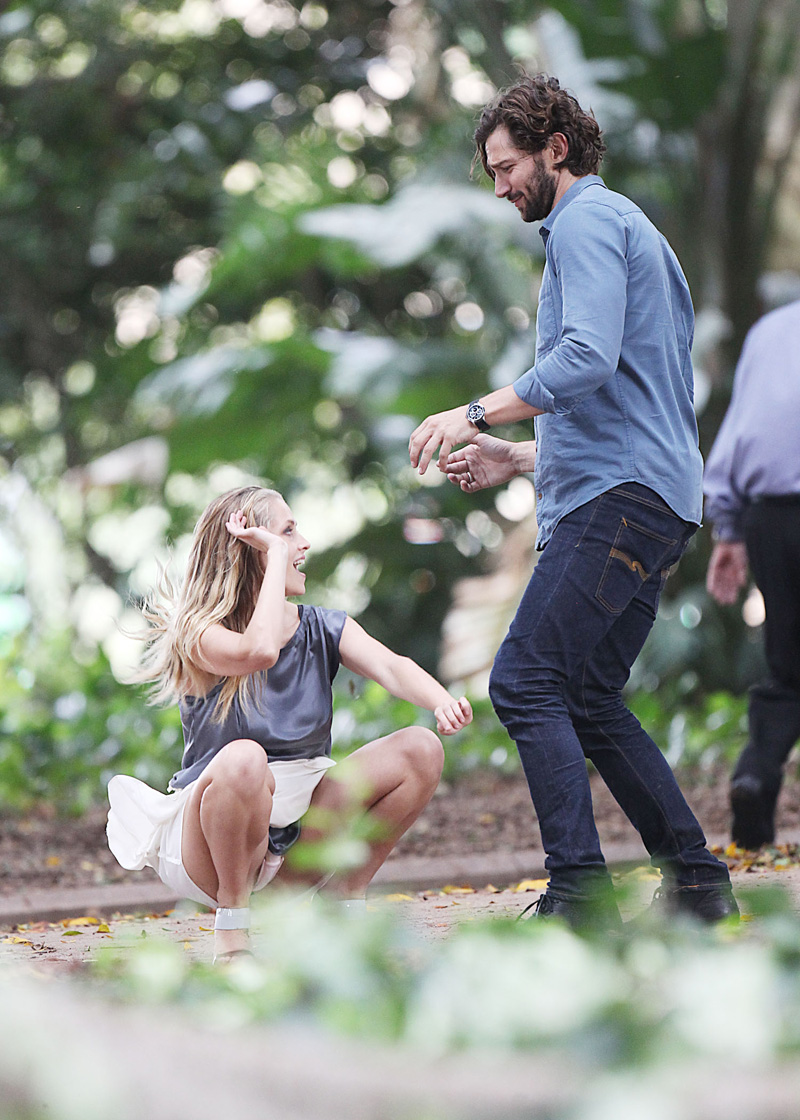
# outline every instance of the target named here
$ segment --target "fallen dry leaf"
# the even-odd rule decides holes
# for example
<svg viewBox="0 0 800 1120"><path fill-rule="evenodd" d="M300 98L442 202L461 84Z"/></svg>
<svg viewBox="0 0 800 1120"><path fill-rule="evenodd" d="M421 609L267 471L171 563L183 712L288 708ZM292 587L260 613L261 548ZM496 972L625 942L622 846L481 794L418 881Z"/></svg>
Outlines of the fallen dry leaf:
<svg viewBox="0 0 800 1120"><path fill-rule="evenodd" d="M105 923L100 923L97 928L96 932L101 933L110 933L110 927Z"/></svg>
<svg viewBox="0 0 800 1120"><path fill-rule="evenodd" d="M545 890L549 881L548 879L525 879L510 888L515 892L520 893L530 891L538 891Z"/></svg>
<svg viewBox="0 0 800 1120"><path fill-rule="evenodd" d="M0 943L5 944L24 944L31 945L31 942L27 939L14 936L7 936Z"/></svg>
<svg viewBox="0 0 800 1120"><path fill-rule="evenodd" d="M752 851L739 848L732 844L728 845L723 852L730 870L752 872L760 870L765 871L780 871L790 869L800 865L800 845L795 843L766 846L758 850Z"/></svg>
<svg viewBox="0 0 800 1120"><path fill-rule="evenodd" d="M390 902L409 901L413 901L413 897L407 894L401 893L394 893L383 896L383 900Z"/></svg>
<svg viewBox="0 0 800 1120"><path fill-rule="evenodd" d="M51 855L46 858L45 862L46 866L53 867L58 867L61 863L61 857L55 855Z"/></svg>
<svg viewBox="0 0 800 1120"><path fill-rule="evenodd" d="M489 882L483 889L488 893L502 893L502 888L497 888Z"/></svg>
<svg viewBox="0 0 800 1120"><path fill-rule="evenodd" d="M83 931L76 929L66 929L63 934L64 937L71 936L83 936Z"/></svg>
<svg viewBox="0 0 800 1120"><path fill-rule="evenodd" d="M440 893L448 895L466 894L477 893L475 889L468 884L462 885L454 885L450 884L443 887Z"/></svg>
<svg viewBox="0 0 800 1120"><path fill-rule="evenodd" d="M653 868L645 865L641 865L621 874L615 876L615 879L626 882L641 882L660 881L662 878L661 874Z"/></svg>
<svg viewBox="0 0 800 1120"><path fill-rule="evenodd" d="M99 919L88 915L69 919L64 919L61 924L65 927L73 927L89 925L99 925Z"/></svg>

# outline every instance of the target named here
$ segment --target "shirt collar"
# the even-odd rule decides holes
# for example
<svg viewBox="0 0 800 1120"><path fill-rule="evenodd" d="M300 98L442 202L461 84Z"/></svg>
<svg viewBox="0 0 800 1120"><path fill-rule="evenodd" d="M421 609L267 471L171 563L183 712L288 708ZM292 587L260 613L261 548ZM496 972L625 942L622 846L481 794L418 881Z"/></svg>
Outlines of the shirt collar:
<svg viewBox="0 0 800 1120"><path fill-rule="evenodd" d="M593 185L599 185L605 188L605 184L599 175L588 175L580 178L570 186L553 209L541 223L540 232L543 238L550 234L555 217L568 205L572 202L587 188Z"/></svg>

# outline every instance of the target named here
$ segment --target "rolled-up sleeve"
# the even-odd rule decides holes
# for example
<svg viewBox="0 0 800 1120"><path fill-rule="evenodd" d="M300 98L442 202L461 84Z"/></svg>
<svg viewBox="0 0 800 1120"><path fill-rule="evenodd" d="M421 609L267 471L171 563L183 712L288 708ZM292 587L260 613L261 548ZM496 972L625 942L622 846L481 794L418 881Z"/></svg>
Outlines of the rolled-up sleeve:
<svg viewBox="0 0 800 1120"><path fill-rule="evenodd" d="M624 220L613 208L600 204L587 203L567 207L556 223L547 243L548 263L561 296L562 320L560 335L553 347L535 362L534 366L513 383L514 391L523 400L547 413L567 414L611 377L619 366L626 312L628 272L627 257L627 228Z"/></svg>

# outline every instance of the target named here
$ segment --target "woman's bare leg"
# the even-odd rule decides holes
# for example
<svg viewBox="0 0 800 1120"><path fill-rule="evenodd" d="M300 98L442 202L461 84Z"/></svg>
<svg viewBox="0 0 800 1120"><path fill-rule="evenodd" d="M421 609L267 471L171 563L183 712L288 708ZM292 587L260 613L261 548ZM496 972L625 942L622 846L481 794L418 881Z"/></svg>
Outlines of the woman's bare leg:
<svg viewBox="0 0 800 1120"><path fill-rule="evenodd" d="M263 748L253 740L235 740L225 746L207 766L196 783L185 809L182 838L182 857L185 869L191 880L222 907L247 907L254 882L267 851L269 822L275 784ZM218 954L245 947L249 941L245 930L217 931L214 942Z"/></svg>
<svg viewBox="0 0 800 1120"><path fill-rule="evenodd" d="M361 866L338 873L332 878L326 889L343 898L364 897L369 883L399 839L415 821L429 801L439 783L443 762L443 749L436 735L425 728L411 727L393 733L360 748L325 775L317 787L311 801L312 814L308 825L304 825L302 839L313 842L324 839L339 828L346 828L354 813L364 813L377 825L375 838L368 842L369 854ZM321 828L313 824L314 815L328 817Z"/></svg>

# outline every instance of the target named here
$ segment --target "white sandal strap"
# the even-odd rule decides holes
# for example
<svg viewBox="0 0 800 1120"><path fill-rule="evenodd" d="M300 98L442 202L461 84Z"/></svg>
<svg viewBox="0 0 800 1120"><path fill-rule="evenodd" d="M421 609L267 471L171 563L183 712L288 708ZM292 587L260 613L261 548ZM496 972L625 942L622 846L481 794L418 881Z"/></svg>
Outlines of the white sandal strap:
<svg viewBox="0 0 800 1120"><path fill-rule="evenodd" d="M216 930L245 930L250 928L250 907L234 908L228 908L218 907L216 910L214 928Z"/></svg>

